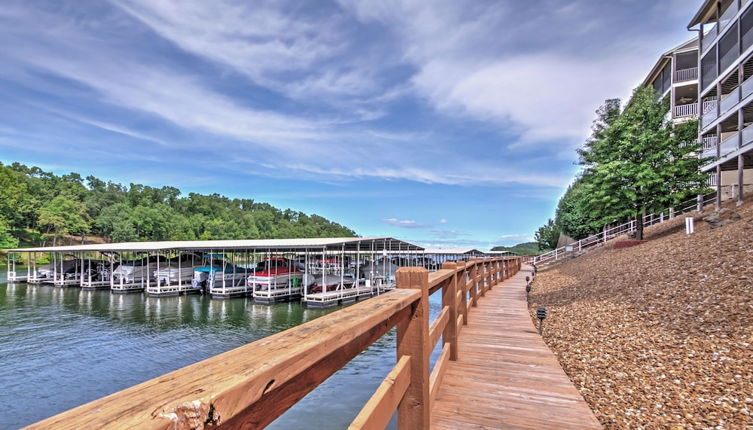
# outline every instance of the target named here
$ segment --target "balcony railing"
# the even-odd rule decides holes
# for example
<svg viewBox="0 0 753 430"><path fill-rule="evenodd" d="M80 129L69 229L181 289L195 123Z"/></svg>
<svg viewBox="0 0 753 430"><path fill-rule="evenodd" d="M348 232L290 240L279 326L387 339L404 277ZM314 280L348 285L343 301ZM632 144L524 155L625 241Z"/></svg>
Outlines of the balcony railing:
<svg viewBox="0 0 753 430"><path fill-rule="evenodd" d="M730 135L721 142L720 147L720 152L719 156L722 157L734 151L738 148L738 142L739 132Z"/></svg>
<svg viewBox="0 0 753 430"><path fill-rule="evenodd" d="M743 82L742 87L742 98L745 98L752 94L753 94L753 77L749 77Z"/></svg>
<svg viewBox="0 0 753 430"><path fill-rule="evenodd" d="M716 148L718 141L717 136L709 136L711 137L706 137L702 139L703 144L702 149L702 158L716 157L717 150Z"/></svg>
<svg viewBox="0 0 753 430"><path fill-rule="evenodd" d="M675 71L675 82L677 83L690 81L698 79L698 67L693 67L695 68L691 68L679 70Z"/></svg>
<svg viewBox="0 0 753 430"><path fill-rule="evenodd" d="M735 90L722 98L720 104L720 114L724 114L737 104L740 101L739 92L736 88Z"/></svg>
<svg viewBox="0 0 753 430"><path fill-rule="evenodd" d="M718 103L716 99L711 99L703 102L702 122L702 126L704 128L713 122L717 118L719 114L719 110Z"/></svg>
<svg viewBox="0 0 753 430"><path fill-rule="evenodd" d="M749 125L749 126L743 129L742 136L742 146L746 146L752 143L753 143L753 125Z"/></svg>
<svg viewBox="0 0 753 430"><path fill-rule="evenodd" d="M697 116L698 112L698 103L690 103L692 104L676 105L675 108L674 117L677 118Z"/></svg>

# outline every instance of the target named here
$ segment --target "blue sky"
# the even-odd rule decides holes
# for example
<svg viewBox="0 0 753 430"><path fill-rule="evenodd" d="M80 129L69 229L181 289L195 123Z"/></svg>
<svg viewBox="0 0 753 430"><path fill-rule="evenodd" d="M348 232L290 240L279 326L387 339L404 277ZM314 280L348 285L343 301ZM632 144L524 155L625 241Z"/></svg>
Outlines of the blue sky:
<svg viewBox="0 0 753 430"><path fill-rule="evenodd" d="M605 98L624 97L640 82L661 53L691 36L685 27L701 0L516 0L498 1L402 0L274 1L188 0L5 0L0 11L0 162L20 161L60 173L74 171L120 182L178 186L183 192L219 193L269 202L277 206L317 213L355 229L360 235L388 235L432 247L474 246L480 248L529 240L535 229L550 217L559 197L577 170L574 149L587 137L594 111Z"/></svg>

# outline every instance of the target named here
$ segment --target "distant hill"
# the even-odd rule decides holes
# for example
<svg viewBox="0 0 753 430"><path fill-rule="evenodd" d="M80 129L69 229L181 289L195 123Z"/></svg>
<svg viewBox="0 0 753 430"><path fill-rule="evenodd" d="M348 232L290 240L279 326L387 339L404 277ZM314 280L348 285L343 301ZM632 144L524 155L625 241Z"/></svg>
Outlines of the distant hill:
<svg viewBox="0 0 753 430"><path fill-rule="evenodd" d="M518 255L537 255L545 252L549 250L539 250L537 242L527 242L523 243L517 244L511 247L499 246L492 248L492 251L509 251L514 253Z"/></svg>
<svg viewBox="0 0 753 430"><path fill-rule="evenodd" d="M357 235L353 230L315 214L309 214L289 209L281 210L271 205L248 198L230 198L217 194L206 195L195 193L184 194L176 187L164 186L159 188L136 184L125 185L73 173L60 176L18 163L7 165L0 163L0 249L16 247L19 243L26 245L66 243L71 236L80 237L79 243L87 237L97 236L102 240L122 242L127 241L239 239L351 237Z"/></svg>

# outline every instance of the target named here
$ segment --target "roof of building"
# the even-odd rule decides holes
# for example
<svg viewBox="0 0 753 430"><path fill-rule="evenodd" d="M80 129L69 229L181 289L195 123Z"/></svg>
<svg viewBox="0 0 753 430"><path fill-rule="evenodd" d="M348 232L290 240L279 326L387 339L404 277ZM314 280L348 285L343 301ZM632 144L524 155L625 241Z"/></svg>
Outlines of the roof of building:
<svg viewBox="0 0 753 430"><path fill-rule="evenodd" d="M717 0L705 0L702 5L698 10L696 14L692 19L688 25L689 29L701 23L706 21L714 11L714 7L717 5Z"/></svg>
<svg viewBox="0 0 753 430"><path fill-rule="evenodd" d="M490 255L509 255L513 256L517 255L515 252L511 251L488 251L484 253Z"/></svg>
<svg viewBox="0 0 753 430"><path fill-rule="evenodd" d="M482 254L482 252L472 248L437 248L433 249L425 249L423 252L426 254L452 254L456 255L465 254Z"/></svg>
<svg viewBox="0 0 753 430"><path fill-rule="evenodd" d="M254 250L297 251L310 249L321 250L321 249L355 251L359 249L363 251L377 251L422 250L423 248L413 244L389 237L357 237L355 238L307 238L285 239L235 240L181 241L131 242L47 247L9 249L8 252L122 252L129 251L142 252L171 250L190 251Z"/></svg>

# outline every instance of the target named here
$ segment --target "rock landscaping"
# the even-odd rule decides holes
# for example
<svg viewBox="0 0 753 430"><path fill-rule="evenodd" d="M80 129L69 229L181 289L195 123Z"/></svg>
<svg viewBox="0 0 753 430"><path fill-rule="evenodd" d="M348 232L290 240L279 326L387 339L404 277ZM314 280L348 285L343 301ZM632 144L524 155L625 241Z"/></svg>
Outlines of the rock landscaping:
<svg viewBox="0 0 753 430"><path fill-rule="evenodd" d="M533 319L538 306L545 306L549 312L544 327L544 339L558 357L564 369L607 429L753 429L753 203L738 207L731 205L721 212L696 215L694 235L686 236L683 216L646 230L646 242L639 246L617 249L609 245L540 272L534 281L529 303Z"/></svg>

